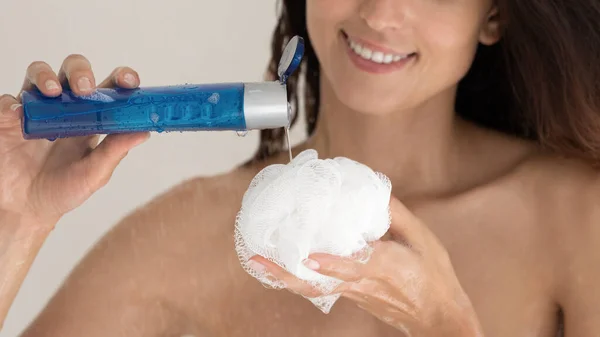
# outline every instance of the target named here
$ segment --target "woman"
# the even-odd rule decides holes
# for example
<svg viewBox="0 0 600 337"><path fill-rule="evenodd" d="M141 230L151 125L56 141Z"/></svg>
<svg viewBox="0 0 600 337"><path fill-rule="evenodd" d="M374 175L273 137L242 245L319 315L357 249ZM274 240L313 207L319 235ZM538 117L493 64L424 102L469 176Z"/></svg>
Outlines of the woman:
<svg viewBox="0 0 600 337"><path fill-rule="evenodd" d="M286 162L282 130L262 132L257 159L224 175L187 181L128 216L93 249L24 335L29 336L172 336L189 334L197 336L555 336L563 320L566 336L592 336L600 333L600 292L597 285L600 250L599 174L593 167L599 157L600 56L600 3L580 0L570 8L558 1L285 0L273 39L272 77L284 41L299 33L309 42L303 72L306 85L301 91L296 77L290 83L295 104L303 94L310 138L293 152L314 147L322 157L347 156L386 174L393 181L392 227L388 238L374 244L374 254L366 266L330 256L316 255L306 262L309 267L347 281L338 289L344 296L326 316L297 294L316 296L316 292L257 256L253 267L282 281L290 292L268 291L242 270L233 247L233 224L243 194L253 176L268 164ZM1 195L0 204L3 244L2 267L2 312L4 316L37 250L61 215L76 207L107 182L113 169L129 150L147 138L147 134L110 136L93 150L97 138L23 142L18 125L22 110L17 99L5 95L1 101ZM84 56L69 56L57 75L42 61L29 66L25 88L36 86L48 96L56 95L67 85L80 94L91 91L97 83ZM99 86L137 87L140 81L135 70L120 67Z"/></svg>

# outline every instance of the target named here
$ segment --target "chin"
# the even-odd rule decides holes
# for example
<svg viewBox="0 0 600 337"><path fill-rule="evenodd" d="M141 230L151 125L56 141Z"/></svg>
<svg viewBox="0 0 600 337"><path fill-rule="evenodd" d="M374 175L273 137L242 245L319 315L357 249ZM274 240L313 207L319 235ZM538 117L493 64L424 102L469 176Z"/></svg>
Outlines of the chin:
<svg viewBox="0 0 600 337"><path fill-rule="evenodd" d="M408 98L409 94L397 88L394 90L386 90L379 86L371 86L365 83L361 84L347 79L340 79L339 81L335 81L331 86L338 102L343 106L349 109L363 114L374 115L386 115L403 109L408 108L412 105Z"/></svg>
<svg viewBox="0 0 600 337"><path fill-rule="evenodd" d="M345 98L340 100L343 105L352 110L358 112L362 114L373 115L380 115L382 116L391 114L402 109L402 104L397 102L391 103L380 100L375 98L367 97L362 97L358 95L350 95Z"/></svg>

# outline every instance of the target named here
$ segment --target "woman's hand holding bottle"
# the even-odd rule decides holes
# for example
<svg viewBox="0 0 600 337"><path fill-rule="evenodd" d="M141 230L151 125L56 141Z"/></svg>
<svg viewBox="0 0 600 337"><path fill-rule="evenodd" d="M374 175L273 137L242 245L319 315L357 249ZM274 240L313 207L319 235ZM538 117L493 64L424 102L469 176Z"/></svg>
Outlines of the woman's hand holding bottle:
<svg viewBox="0 0 600 337"><path fill-rule="evenodd" d="M144 142L150 133L115 134L107 136L99 144L99 136L95 136L59 139L53 142L46 140L24 140L20 123L23 113L19 93L16 97L9 95L0 95L0 278L4 285L0 291L0 322L2 322L37 252L53 227L62 216L80 205L107 183L116 167L132 148ZM139 75L129 67L116 68L106 79L96 86L96 80L89 61L81 55L71 55L65 59L57 74L46 62L34 62L28 67L21 91L38 88L45 96L56 97L67 88L80 95L92 93L96 87L112 87L134 88L140 85Z"/></svg>

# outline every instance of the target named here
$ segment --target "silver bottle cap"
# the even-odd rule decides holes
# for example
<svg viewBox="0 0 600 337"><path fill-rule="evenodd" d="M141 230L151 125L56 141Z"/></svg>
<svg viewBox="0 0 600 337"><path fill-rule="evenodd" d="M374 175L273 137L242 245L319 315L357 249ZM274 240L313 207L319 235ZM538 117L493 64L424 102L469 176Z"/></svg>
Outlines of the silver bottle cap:
<svg viewBox="0 0 600 337"><path fill-rule="evenodd" d="M284 127L288 127L291 122L291 111L290 106L287 100L287 91L286 86L278 82L270 82L246 83L244 87L244 114L247 130L262 129L272 129Z"/></svg>
<svg viewBox="0 0 600 337"><path fill-rule="evenodd" d="M278 68L279 81L254 83L245 83L244 90L244 114L247 130L260 129L272 129L291 126L292 112L291 106L288 102L286 81L298 68L301 63L304 52L304 40L298 36L294 36L288 43L283 52Z"/></svg>

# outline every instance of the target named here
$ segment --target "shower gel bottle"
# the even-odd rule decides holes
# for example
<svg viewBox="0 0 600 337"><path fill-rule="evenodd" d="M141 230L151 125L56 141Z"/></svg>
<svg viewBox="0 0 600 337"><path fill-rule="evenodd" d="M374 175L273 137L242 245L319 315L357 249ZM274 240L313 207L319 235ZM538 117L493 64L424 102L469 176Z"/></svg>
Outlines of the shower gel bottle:
<svg viewBox="0 0 600 337"><path fill-rule="evenodd" d="M230 130L243 132L249 130L288 127L291 120L291 110L288 101L286 84L287 78L299 67L304 51L304 43L301 37L295 36L287 45L280 61L278 70L279 80L270 82L184 85L127 89L119 88L111 89L99 88L91 95L79 96L68 90L63 91L59 97L46 97L38 89L22 92L22 99L24 114L22 121L22 131L25 139L53 139L88 135L153 131L217 131Z"/></svg>

